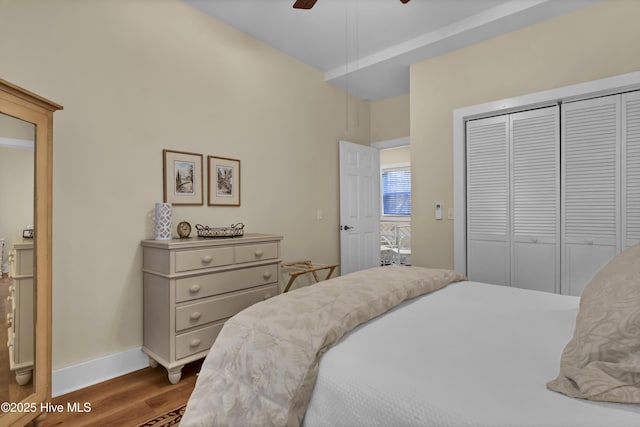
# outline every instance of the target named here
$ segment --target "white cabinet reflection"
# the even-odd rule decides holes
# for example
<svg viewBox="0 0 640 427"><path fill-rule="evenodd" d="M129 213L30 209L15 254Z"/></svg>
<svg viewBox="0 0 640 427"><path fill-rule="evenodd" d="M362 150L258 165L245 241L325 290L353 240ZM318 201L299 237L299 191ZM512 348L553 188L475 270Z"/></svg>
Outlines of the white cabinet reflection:
<svg viewBox="0 0 640 427"><path fill-rule="evenodd" d="M34 313L33 249L33 240L20 238L15 240L9 258L9 275L12 280L9 290L8 305L9 311L7 315L9 360L10 370L15 373L16 382L20 385L28 384L32 378L34 343Z"/></svg>

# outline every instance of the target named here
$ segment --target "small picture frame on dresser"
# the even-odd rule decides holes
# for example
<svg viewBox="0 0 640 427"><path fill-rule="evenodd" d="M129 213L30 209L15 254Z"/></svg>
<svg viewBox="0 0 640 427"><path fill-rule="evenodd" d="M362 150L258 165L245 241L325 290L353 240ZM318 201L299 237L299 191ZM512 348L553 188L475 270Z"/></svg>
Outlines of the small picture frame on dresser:
<svg viewBox="0 0 640 427"><path fill-rule="evenodd" d="M240 160L213 156L208 156L208 206L240 206Z"/></svg>
<svg viewBox="0 0 640 427"><path fill-rule="evenodd" d="M199 154L164 149L163 152L163 184L164 202L174 205L203 205L203 175L202 171L203 155Z"/></svg>

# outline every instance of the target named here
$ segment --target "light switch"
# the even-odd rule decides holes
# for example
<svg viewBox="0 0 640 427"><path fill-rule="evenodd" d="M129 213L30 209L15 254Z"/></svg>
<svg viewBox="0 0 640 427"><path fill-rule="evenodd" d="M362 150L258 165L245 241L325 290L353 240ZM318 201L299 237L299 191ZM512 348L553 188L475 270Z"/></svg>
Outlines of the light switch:
<svg viewBox="0 0 640 427"><path fill-rule="evenodd" d="M438 220L442 220L442 206L440 202L437 202L435 205L435 219Z"/></svg>

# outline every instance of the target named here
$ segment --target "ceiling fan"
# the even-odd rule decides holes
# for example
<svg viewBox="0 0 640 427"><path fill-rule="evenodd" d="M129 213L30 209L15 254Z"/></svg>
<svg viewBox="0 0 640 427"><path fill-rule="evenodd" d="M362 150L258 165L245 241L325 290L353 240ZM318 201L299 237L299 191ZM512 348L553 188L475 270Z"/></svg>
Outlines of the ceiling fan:
<svg viewBox="0 0 640 427"><path fill-rule="evenodd" d="M293 8L304 9L310 9L314 6L317 1L318 0L296 0L293 6ZM411 0L399 0L401 1L401 3L405 4L409 2Z"/></svg>

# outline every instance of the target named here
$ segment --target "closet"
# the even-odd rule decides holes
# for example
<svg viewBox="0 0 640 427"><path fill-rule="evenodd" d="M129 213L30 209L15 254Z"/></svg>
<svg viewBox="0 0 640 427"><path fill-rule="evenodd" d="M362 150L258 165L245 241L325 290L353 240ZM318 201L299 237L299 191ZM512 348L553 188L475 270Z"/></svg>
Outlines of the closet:
<svg viewBox="0 0 640 427"><path fill-rule="evenodd" d="M466 127L467 261L467 275L472 280L579 296L596 271L623 249L640 240L640 91L564 103L543 108L468 121Z"/></svg>

